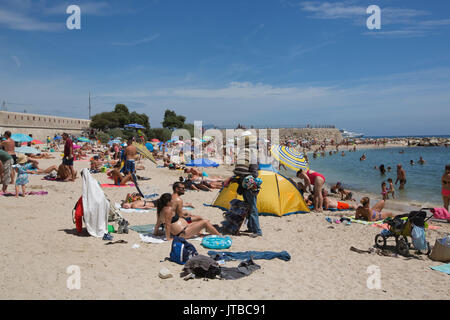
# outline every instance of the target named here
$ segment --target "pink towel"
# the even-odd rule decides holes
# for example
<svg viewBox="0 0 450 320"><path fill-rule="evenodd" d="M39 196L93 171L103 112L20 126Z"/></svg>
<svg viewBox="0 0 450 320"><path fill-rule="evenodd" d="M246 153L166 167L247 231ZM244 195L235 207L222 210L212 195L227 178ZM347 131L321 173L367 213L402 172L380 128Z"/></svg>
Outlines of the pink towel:
<svg viewBox="0 0 450 320"><path fill-rule="evenodd" d="M123 185L107 184L101 184L101 187L106 188L121 187L133 187L134 185L132 182L131 184Z"/></svg>
<svg viewBox="0 0 450 320"><path fill-rule="evenodd" d="M434 218L439 219L446 220L450 220L450 213L444 208L435 208L432 210Z"/></svg>

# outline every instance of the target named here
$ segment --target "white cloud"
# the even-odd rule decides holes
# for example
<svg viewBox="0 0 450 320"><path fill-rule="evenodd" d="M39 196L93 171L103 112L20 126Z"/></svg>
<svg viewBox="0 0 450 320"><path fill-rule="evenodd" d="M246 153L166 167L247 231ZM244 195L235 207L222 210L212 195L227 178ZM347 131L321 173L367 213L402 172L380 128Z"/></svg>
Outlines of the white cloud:
<svg viewBox="0 0 450 320"><path fill-rule="evenodd" d="M62 30L64 27L64 21L60 23L51 22L47 22L41 21L35 18L25 14L4 9L0 9L0 26L2 25L9 29L24 31L44 31L49 32Z"/></svg>
<svg viewBox="0 0 450 320"><path fill-rule="evenodd" d="M18 67L20 68L21 66L22 65L20 60L17 56L13 55L11 57L17 66Z"/></svg>
<svg viewBox="0 0 450 320"><path fill-rule="evenodd" d="M159 38L160 34L158 33L157 33L153 35L152 36L132 41L124 42L115 42L111 43L112 45L119 46L134 46L143 44L151 42Z"/></svg>

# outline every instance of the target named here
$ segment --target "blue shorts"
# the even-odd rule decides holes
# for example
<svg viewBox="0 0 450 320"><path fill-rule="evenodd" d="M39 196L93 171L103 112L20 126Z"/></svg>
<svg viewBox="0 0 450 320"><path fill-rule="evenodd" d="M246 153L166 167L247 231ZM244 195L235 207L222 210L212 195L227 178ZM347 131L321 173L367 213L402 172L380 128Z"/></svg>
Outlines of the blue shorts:
<svg viewBox="0 0 450 320"><path fill-rule="evenodd" d="M124 174L131 173L135 173L135 164L134 160L126 160L123 168L122 171Z"/></svg>

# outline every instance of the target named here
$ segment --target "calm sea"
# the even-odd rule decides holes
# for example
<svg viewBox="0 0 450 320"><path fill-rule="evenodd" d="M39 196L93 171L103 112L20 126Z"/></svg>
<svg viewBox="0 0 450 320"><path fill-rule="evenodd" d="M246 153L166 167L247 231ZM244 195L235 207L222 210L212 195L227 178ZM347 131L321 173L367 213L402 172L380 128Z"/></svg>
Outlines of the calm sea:
<svg viewBox="0 0 450 320"><path fill-rule="evenodd" d="M345 156L341 156L341 151L330 156L327 152L325 157L319 157L315 159L309 153L310 169L322 173L326 178L328 186L338 181L342 182L345 188L376 195L377 198L381 198L381 183L392 177L394 184L396 179L396 165L401 163L406 172L407 182L403 191L397 189L400 184L396 184L396 198L413 203L432 204L442 205L441 188L441 177L445 170L445 165L450 163L450 147L402 147L404 148L363 149L352 152L345 151ZM383 176L378 170L373 167L382 165L393 168ZM426 162L423 166L416 163L421 155ZM368 157L364 162L359 160L363 153ZM410 165L410 160L414 160L415 165ZM402 149L405 153L399 153Z"/></svg>

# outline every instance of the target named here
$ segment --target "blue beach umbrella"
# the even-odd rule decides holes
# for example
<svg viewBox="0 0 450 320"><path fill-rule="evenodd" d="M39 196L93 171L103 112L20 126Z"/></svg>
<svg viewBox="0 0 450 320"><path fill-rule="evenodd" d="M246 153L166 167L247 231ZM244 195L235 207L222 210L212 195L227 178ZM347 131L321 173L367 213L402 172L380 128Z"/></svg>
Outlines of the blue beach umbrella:
<svg viewBox="0 0 450 320"><path fill-rule="evenodd" d="M148 150L152 152L154 149L153 144L151 143L146 143L145 145Z"/></svg>
<svg viewBox="0 0 450 320"><path fill-rule="evenodd" d="M15 147L15 151L16 153L29 154L37 154L41 152L37 149L32 147L24 146L16 148Z"/></svg>
<svg viewBox="0 0 450 320"><path fill-rule="evenodd" d="M29 136L24 134L18 133L20 134L13 134L11 135L11 139L17 142L30 142L34 139Z"/></svg>
<svg viewBox="0 0 450 320"><path fill-rule="evenodd" d="M84 137L80 137L79 136L78 141L85 142L90 142L90 140L88 138Z"/></svg>
<svg viewBox="0 0 450 320"><path fill-rule="evenodd" d="M135 124L129 124L124 126L127 128L132 128L141 129L145 129L145 127L139 124L133 123Z"/></svg>

